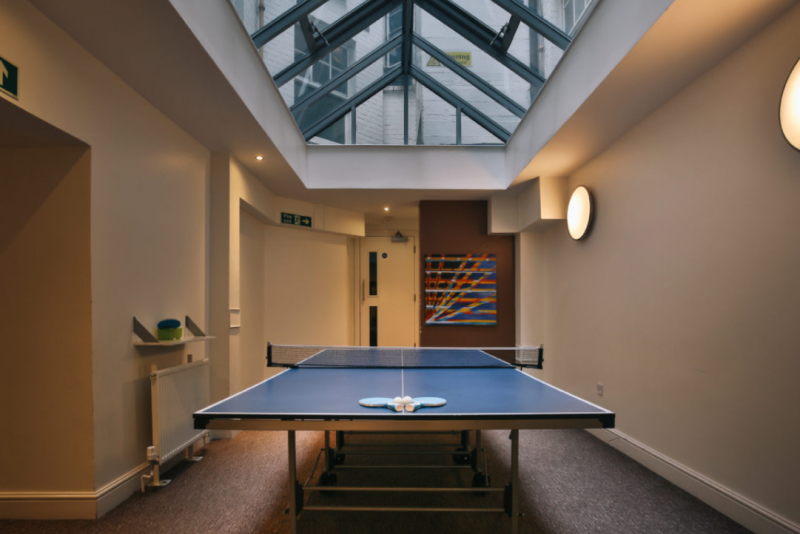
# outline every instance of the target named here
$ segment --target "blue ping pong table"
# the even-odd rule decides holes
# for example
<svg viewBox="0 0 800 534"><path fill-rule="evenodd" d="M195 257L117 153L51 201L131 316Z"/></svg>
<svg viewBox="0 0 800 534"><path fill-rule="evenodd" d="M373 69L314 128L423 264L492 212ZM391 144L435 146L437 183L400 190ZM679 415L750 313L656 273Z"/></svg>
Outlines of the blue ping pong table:
<svg viewBox="0 0 800 534"><path fill-rule="evenodd" d="M279 374L194 414L195 428L227 430L279 430L288 432L288 451L291 530L296 533L297 514L305 510L327 510L331 507L304 504L304 492L337 490L334 469L343 459L345 433L370 432L404 433L449 432L461 435L461 455L453 455L457 464L470 464L475 473L472 490L480 493L503 492L503 507L487 511L503 512L510 516L512 533L517 533L519 520L518 487L519 429L612 428L615 414L528 375L516 367L481 350L447 349L323 348L311 356L284 363L272 361L272 346L267 357L271 364L290 367ZM481 472L480 430L510 429L511 447L511 471L509 484L502 488L488 488L489 477ZM295 431L325 431L325 468L318 486L300 485L296 473ZM371 397L435 396L446 399L445 406L424 408L412 412L360 406L359 399ZM426 511L418 508L380 508L385 511ZM388 490L391 488L337 488L352 491ZM336 449L331 448L329 432L336 432ZM469 451L472 430L475 434L475 447ZM344 510L366 510L362 507L340 507ZM441 511L473 511L461 509L436 510ZM470 491L466 487L450 491ZM413 488L426 492L430 488ZM412 488L397 488L405 492Z"/></svg>

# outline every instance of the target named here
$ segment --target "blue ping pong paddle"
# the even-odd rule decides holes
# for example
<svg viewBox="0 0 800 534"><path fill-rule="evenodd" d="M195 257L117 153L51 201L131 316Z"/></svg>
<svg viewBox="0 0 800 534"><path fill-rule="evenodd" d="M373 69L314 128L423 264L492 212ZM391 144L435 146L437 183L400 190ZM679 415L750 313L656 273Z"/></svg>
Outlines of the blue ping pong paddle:
<svg viewBox="0 0 800 534"><path fill-rule="evenodd" d="M437 407L442 406L446 404L446 400L442 398L434 397L418 397L413 399L413 403L405 405L405 409L410 412L416 411L424 407Z"/></svg>
<svg viewBox="0 0 800 534"><path fill-rule="evenodd" d="M387 408L391 410L399 412L403 411L403 403L395 403L392 398L377 397L375 398L365 398L360 400L359 404L366 407L382 407Z"/></svg>

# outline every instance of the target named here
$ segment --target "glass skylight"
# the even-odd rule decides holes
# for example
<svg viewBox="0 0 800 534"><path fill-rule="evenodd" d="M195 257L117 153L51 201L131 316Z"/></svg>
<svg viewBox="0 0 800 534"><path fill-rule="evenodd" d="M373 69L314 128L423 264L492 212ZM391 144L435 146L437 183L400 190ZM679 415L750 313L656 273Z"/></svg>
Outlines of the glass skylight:
<svg viewBox="0 0 800 534"><path fill-rule="evenodd" d="M505 144L598 0L230 0L252 39L309 144L406 144L410 145Z"/></svg>

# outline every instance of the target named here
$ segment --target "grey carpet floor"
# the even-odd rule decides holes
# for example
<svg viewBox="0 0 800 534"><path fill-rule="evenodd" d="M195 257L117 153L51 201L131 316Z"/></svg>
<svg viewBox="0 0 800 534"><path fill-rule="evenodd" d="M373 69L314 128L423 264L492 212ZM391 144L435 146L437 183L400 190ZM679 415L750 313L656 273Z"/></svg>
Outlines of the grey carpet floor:
<svg viewBox="0 0 800 534"><path fill-rule="evenodd" d="M521 522L519 532L529 534L605 533L745 534L749 531L587 433L579 430L520 431ZM203 462L179 465L169 474L174 481L163 489L133 496L99 520L90 521L0 521L0 532L5 534L78 533L288 533L287 496L286 432L244 432L233 439L210 442ZM440 513L307 512L299 516L299 533L332 534L369 532L422 534L510 532L510 518L496 513L444 514ZM363 504L389 506L500 506L500 495L405 495L375 493L357 496L350 494L316 495L307 498L317 504ZM381 485L389 476L392 485L471 486L470 470L397 470L390 474L369 470L341 470L338 485ZM505 486L510 468L510 444L507 431L487 431L483 433L492 486ZM308 477L322 443L322 433L297 433L298 477L302 482ZM370 464L380 458L347 456L345 465ZM441 458L429 457L432 462L441 463ZM391 463L401 463L399 456Z"/></svg>

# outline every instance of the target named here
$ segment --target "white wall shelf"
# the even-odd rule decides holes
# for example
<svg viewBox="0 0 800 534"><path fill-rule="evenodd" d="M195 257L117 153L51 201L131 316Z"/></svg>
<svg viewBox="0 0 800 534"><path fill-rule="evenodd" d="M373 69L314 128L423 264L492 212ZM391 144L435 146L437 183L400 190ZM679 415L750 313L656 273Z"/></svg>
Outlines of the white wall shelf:
<svg viewBox="0 0 800 534"><path fill-rule="evenodd" d="M188 315L185 318L185 324L186 328L192 335L192 337L185 337L179 340L159 340L134 317L133 320L133 327L134 333L140 340L134 342L134 346L148 346L152 347L161 346L176 346L190 343L210 340L215 338L215 336L207 336Z"/></svg>

